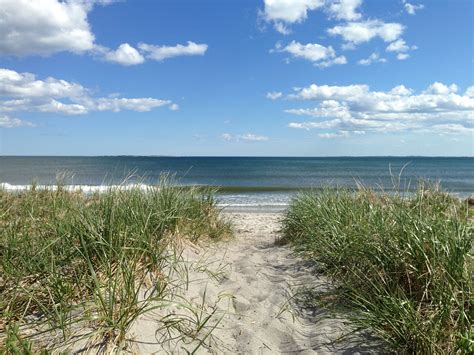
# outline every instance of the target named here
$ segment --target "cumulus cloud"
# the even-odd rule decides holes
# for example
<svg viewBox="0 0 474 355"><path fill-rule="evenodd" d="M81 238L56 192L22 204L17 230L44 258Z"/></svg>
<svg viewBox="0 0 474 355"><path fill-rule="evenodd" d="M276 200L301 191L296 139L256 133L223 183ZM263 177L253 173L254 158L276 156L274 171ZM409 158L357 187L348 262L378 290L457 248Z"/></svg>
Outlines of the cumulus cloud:
<svg viewBox="0 0 474 355"><path fill-rule="evenodd" d="M411 95L413 92L414 91L408 88L403 85L399 85L397 86L396 86L389 91L389 95L390 94L398 96L404 96Z"/></svg>
<svg viewBox="0 0 474 355"><path fill-rule="evenodd" d="M340 133L321 133L317 135L321 138L325 138L328 139L335 138L348 137L349 135L350 134L346 131L340 131Z"/></svg>
<svg viewBox="0 0 474 355"><path fill-rule="evenodd" d="M406 43L403 39L399 39L389 44L386 48L387 51L392 52L405 52L409 50L409 48L406 44Z"/></svg>
<svg viewBox="0 0 474 355"><path fill-rule="evenodd" d="M283 95L282 92L268 92L266 95L267 98L273 100L275 100L279 98Z"/></svg>
<svg viewBox="0 0 474 355"><path fill-rule="evenodd" d="M107 111L118 112L124 110L143 112L159 107L169 105L171 109L175 108L171 101L152 98L126 98L115 95L108 97L94 97L91 91L79 84L50 77L41 80L31 73L19 73L13 70L0 68L0 110L0 115L9 112L18 112L22 111L51 113L67 115L77 115L86 114L92 111Z"/></svg>
<svg viewBox="0 0 474 355"><path fill-rule="evenodd" d="M200 56L204 55L207 50L208 46L207 44L198 44L191 41L188 41L186 45L179 44L174 46L159 46L141 43L137 46L141 50L146 54L146 58L158 61L178 56Z"/></svg>
<svg viewBox="0 0 474 355"><path fill-rule="evenodd" d="M150 60L161 61L170 58L180 56L200 56L204 55L208 48L207 44L198 44L189 40L186 45L178 44L174 46L162 46L143 43L139 43L137 49L126 43L120 45L116 50L112 50L106 47L100 46L94 46L94 54L100 58L102 58L107 61L127 66L140 64L145 62L146 59Z"/></svg>
<svg viewBox="0 0 474 355"><path fill-rule="evenodd" d="M290 53L295 57L306 59L315 62L335 56L335 51L331 46L327 47L321 45L316 43L301 44L300 42L293 41L285 47L280 50Z"/></svg>
<svg viewBox="0 0 474 355"><path fill-rule="evenodd" d="M46 55L62 51L68 51L79 53L93 49L95 37L91 31L87 16L92 7L90 3L79 1L62 2L57 0L1 0L0 21L0 53L2 54L22 56L32 54Z"/></svg>
<svg viewBox="0 0 474 355"><path fill-rule="evenodd" d="M264 0L264 16L267 21L273 21L278 22L282 21L288 23L296 23L304 21L307 17L308 11L317 9L324 5L324 0Z"/></svg>
<svg viewBox="0 0 474 355"><path fill-rule="evenodd" d="M427 87L427 88L423 93L427 94L438 95L446 95L451 93L455 93L458 91L458 87L456 84L452 84L448 86L444 84L439 82L435 82Z"/></svg>
<svg viewBox="0 0 474 355"><path fill-rule="evenodd" d="M258 135L250 133L245 134L241 135L237 138L244 140L245 141L267 141L270 139L266 136Z"/></svg>
<svg viewBox="0 0 474 355"><path fill-rule="evenodd" d="M1 115L0 113L0 128L13 128L23 126L36 127L33 123L26 121L21 120L17 118L13 118L6 115Z"/></svg>
<svg viewBox="0 0 474 355"><path fill-rule="evenodd" d="M119 112L123 110L128 110L140 112L146 112L158 107L171 104L170 100L163 100L152 98L99 98L97 99L92 99L92 103L89 107L90 110L103 111L108 111Z"/></svg>
<svg viewBox="0 0 474 355"><path fill-rule="evenodd" d="M424 7L424 5L422 4L411 4L407 2L405 1L407 0L403 0L404 5L406 12L410 15L415 15L418 10L422 10Z"/></svg>
<svg viewBox="0 0 474 355"><path fill-rule="evenodd" d="M223 133L222 135L221 133L221 137L220 135L221 139L222 139L226 141L232 141L234 139L233 135L232 135L228 133Z"/></svg>
<svg viewBox="0 0 474 355"><path fill-rule="evenodd" d="M314 65L321 67L328 67L337 64L345 64L348 62L344 56L336 56L334 49L330 46L326 47L322 45L315 43L302 44L293 40L291 43L286 46L281 48L277 47L277 51L290 53L293 57L305 59L310 61L314 63Z"/></svg>
<svg viewBox="0 0 474 355"><path fill-rule="evenodd" d="M288 35L291 33L291 29L285 24L281 22L278 22L274 23L274 29L278 32L284 35Z"/></svg>
<svg viewBox="0 0 474 355"><path fill-rule="evenodd" d="M333 36L341 36L348 46L355 46L369 41L377 37L381 38L384 42L391 42L397 40L403 33L405 27L399 23L386 23L380 20L366 20L368 21L352 22L336 26L327 30L328 33Z"/></svg>
<svg viewBox="0 0 474 355"><path fill-rule="evenodd" d="M144 54L150 59L160 60L181 55L204 55L208 45L188 42L187 45L161 46L142 44L142 53L128 43L122 43L114 50L102 45L97 44L88 19L88 15L93 8L95 4L108 5L116 1L113 0L79 0L71 1L49 0L1 0L0 17L0 55L13 55L17 56L36 55L48 55L65 51L75 53L87 53L110 62L128 66L140 64L145 61Z"/></svg>
<svg viewBox="0 0 474 355"><path fill-rule="evenodd" d="M259 142L268 141L269 139L267 136L259 135L253 133L249 133L237 135L235 135L228 133L224 133L220 136L224 141L233 142L245 141L250 142Z"/></svg>
<svg viewBox="0 0 474 355"><path fill-rule="evenodd" d="M365 133L365 131L354 131L350 132L348 131L342 130L337 133L321 133L317 135L321 138L329 139L338 138L347 138L351 136L351 133L357 135L364 135Z"/></svg>
<svg viewBox="0 0 474 355"><path fill-rule="evenodd" d="M260 15L266 22L273 23L275 30L285 35L291 33L290 24L303 22L307 17L309 11L315 10L324 6L325 2L324 0L264 0L264 8Z"/></svg>
<svg viewBox="0 0 474 355"><path fill-rule="evenodd" d="M362 0L334 0L327 3L327 10L331 17L335 18L339 20L343 20L352 21L360 19L362 15L357 12L357 8L362 4Z"/></svg>
<svg viewBox="0 0 474 355"><path fill-rule="evenodd" d="M288 127L303 129L314 129L333 135L349 132L351 134L362 134L359 132L404 132L402 131L442 133L444 127L447 134L472 134L474 125L474 97L469 96L473 89L468 88L464 94L458 94L459 88L456 84L447 85L435 82L418 94L402 85L397 86L388 91L371 91L368 85L329 86L313 84L307 87L294 89L293 93L287 96L290 99L317 102L317 107L288 109L287 113L303 116L310 116L317 120L290 123Z"/></svg>
<svg viewBox="0 0 474 355"><path fill-rule="evenodd" d="M405 60L409 58L411 56L407 53L398 53L397 56L396 56L398 60Z"/></svg>
<svg viewBox="0 0 474 355"><path fill-rule="evenodd" d="M134 65L143 63L145 59L135 48L131 46L127 43L122 43L115 51L111 50L105 50L104 59L108 61L113 62L127 66L130 65Z"/></svg>
<svg viewBox="0 0 474 355"><path fill-rule="evenodd" d="M359 60L357 63L360 65L364 65L367 66L377 62L383 63L387 62L385 58L380 58L380 57L379 53L375 52L368 57L369 58Z"/></svg>
<svg viewBox="0 0 474 355"><path fill-rule="evenodd" d="M465 92L465 96L467 96L473 98L474 98L474 86L471 86L467 88Z"/></svg>
<svg viewBox="0 0 474 355"><path fill-rule="evenodd" d="M398 53L397 55L397 59L402 60L408 59L410 55L406 52L416 50L418 46L408 46L404 40L400 38L400 39L394 41L387 46L386 49L387 52L393 52Z"/></svg>
<svg viewBox="0 0 474 355"><path fill-rule="evenodd" d="M44 80L36 80L35 74L27 73L19 73L13 70L5 69L0 68L0 81L3 85L0 85L0 96L17 97L21 98L52 97L78 97L87 94L87 89L78 84L56 79L49 77Z"/></svg>
<svg viewBox="0 0 474 355"><path fill-rule="evenodd" d="M290 25L296 23L300 23L306 20L309 12L319 9L324 9L330 18L341 20L352 21L360 19L362 15L357 11L363 0L264 0L264 8L260 15L265 21L273 24L275 30L286 35L291 33Z"/></svg>

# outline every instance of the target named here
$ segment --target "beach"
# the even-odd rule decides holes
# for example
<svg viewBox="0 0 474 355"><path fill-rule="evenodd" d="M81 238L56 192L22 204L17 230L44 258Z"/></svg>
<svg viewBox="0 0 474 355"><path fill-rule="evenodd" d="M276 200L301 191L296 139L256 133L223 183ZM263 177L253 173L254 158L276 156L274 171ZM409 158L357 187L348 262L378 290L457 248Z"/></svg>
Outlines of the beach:
<svg viewBox="0 0 474 355"><path fill-rule="evenodd" d="M457 193L443 190L439 184L421 180L419 184L387 191L375 186L327 185L312 189L308 185L299 190L296 182L285 187L258 186L259 181L273 181L268 174L281 178L275 167L258 170L258 164L268 159L231 159L224 164L253 164L255 170L238 175L239 186L227 185L221 189L203 183L219 170L221 182L225 182L225 174L212 157L203 160L218 165L205 176L199 175L203 184L184 185L172 175L165 173L155 186L138 179L110 185L50 183L46 170L39 184L15 184L11 179L0 183L0 323L0 352L41 351L76 353L195 353L292 354L424 352L445 353L458 350L467 353L472 346L465 338L471 326L472 286L472 209L467 199L458 197L471 191L465 189L456 177L459 172L449 173L448 184L459 189ZM83 176L89 176L89 183L98 181L98 172L90 165L82 169ZM286 163L319 165L320 159L298 160ZM36 165L44 161L55 162L53 158L30 158ZM296 181L304 181L304 173L292 174ZM468 169L470 159L462 159L461 169ZM381 168L370 175L376 180ZM420 164L434 163L429 159L422 159ZM77 159L63 158L74 165ZM181 159L174 159L172 164L182 164ZM276 165L283 161L270 159ZM448 165L458 161L447 159Z"/></svg>
<svg viewBox="0 0 474 355"><path fill-rule="evenodd" d="M473 0L250 0L246 1L0 0L0 257L0 355L119 354L474 354L474 169Z"/></svg>

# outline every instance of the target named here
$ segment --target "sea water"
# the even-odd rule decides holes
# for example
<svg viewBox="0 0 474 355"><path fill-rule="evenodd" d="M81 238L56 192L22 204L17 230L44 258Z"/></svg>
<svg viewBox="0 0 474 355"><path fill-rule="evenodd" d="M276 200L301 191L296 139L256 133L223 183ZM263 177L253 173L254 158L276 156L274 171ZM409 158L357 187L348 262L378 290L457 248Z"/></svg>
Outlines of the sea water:
<svg viewBox="0 0 474 355"><path fill-rule="evenodd" d="M356 188L359 184L387 191L393 191L394 186L404 190L412 190L420 179L440 182L445 190L460 197L465 197L474 194L474 158L470 157L216 157L157 157L145 156L67 157L26 157L0 156L0 183L3 188L10 190L18 190L28 188L33 182L39 185L55 185L58 180L72 189L80 188L86 192L105 190L107 186L124 184L145 188L149 184L156 184L164 174L172 175L176 183L183 185L203 185L216 186L220 188L218 195L220 205L229 209L283 210L290 200L298 191L328 187L341 187Z"/></svg>

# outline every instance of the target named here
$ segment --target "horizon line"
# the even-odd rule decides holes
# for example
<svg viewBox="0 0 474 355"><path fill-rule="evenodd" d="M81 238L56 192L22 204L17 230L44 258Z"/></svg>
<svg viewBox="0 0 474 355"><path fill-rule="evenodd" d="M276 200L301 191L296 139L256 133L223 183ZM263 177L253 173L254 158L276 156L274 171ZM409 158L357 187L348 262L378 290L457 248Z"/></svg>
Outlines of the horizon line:
<svg viewBox="0 0 474 355"><path fill-rule="evenodd" d="M65 158L72 157L70 158L79 157L93 158L108 157L137 157L160 158L474 158L474 155L457 156L455 155L380 155L316 155L312 156L308 155L307 156L299 155L290 155L286 156L282 155L218 155L138 155L134 154L128 155L129 154L103 155L25 155L21 154L15 155L6 155L0 154L0 158L7 157L58 157Z"/></svg>

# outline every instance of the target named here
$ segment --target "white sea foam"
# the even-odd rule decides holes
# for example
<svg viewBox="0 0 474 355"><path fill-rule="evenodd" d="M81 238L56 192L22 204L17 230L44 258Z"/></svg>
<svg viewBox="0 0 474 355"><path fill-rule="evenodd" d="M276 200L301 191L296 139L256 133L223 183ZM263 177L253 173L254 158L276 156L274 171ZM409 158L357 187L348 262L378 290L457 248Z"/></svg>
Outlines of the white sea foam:
<svg viewBox="0 0 474 355"><path fill-rule="evenodd" d="M60 186L67 191L75 192L92 193L99 192L99 193L108 191L112 189L123 190L127 190L138 189L144 191L155 188L156 187L152 185L142 184L129 184L125 185L64 185ZM14 185L7 183L0 183L0 189L13 192L16 191L26 191L31 189L33 185ZM56 185L35 185L34 184L35 189L56 191L59 187Z"/></svg>
<svg viewBox="0 0 474 355"><path fill-rule="evenodd" d="M234 194L230 195L217 193L217 207L228 209L257 209L261 208L266 209L285 209L288 205L289 197L287 194L279 195L272 193L248 194L250 193ZM62 189L72 192L80 192L85 194L102 193L112 190L119 190L123 191L137 189L145 192L156 188L158 186L139 183L134 184L111 185L61 185ZM46 185L42 184L36 185L16 185L8 183L0 183L0 189L11 192L19 192L31 190L33 187L38 190L45 190L56 191L59 185Z"/></svg>
<svg viewBox="0 0 474 355"><path fill-rule="evenodd" d="M278 203L269 201L266 203L251 203L253 202L245 203L218 203L217 206L220 207L257 207L276 206L287 206L290 204L288 203Z"/></svg>

